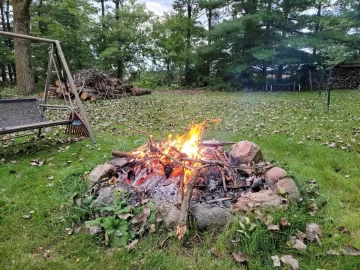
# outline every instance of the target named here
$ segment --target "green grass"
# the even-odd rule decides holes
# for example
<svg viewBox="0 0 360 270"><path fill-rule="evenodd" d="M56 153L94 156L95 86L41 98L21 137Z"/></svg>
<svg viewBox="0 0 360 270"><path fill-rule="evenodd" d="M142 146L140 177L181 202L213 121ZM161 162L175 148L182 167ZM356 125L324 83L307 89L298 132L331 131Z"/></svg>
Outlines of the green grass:
<svg viewBox="0 0 360 270"><path fill-rule="evenodd" d="M183 91L157 91L151 95L111 101L102 101L86 104L98 143L95 147L89 140L74 143L62 134L62 128L45 129L46 140L34 141L32 136L25 139L8 136L10 140L4 141L0 153L0 186L0 269L238 269L239 265L233 259L231 253L243 252L249 257L249 269L272 269L271 255L289 254L299 259L301 269L360 269L359 257L325 255L328 249L338 250L348 243L360 249L360 170L359 166L360 140L360 91L333 91L331 110L326 110L322 99L315 93L256 93L250 94L207 92L196 93ZM305 199L303 204L295 205L285 212L272 213L276 221L285 215L291 224L290 228L275 234L267 231L261 224L248 241L235 232L238 227L236 220L218 234L193 231L186 243L181 243L173 238L168 239L163 248L159 244L168 236L166 231L141 239L134 250L104 248L101 239L86 234L83 229L77 234L69 236L64 232L66 227L78 226L83 220L85 213L73 207L71 198L75 192L83 193L87 190L83 174L97 165L109 159L111 149L130 150L146 142L146 137L118 123L119 120L151 133L157 138L166 138L168 133L183 133L190 122L199 122L206 118L221 118L223 123L209 126L204 137L236 141L245 139L256 142L261 148L267 160L271 161L286 169L299 185ZM322 246L310 243L307 250L300 252L287 247L286 240L297 229L303 230L308 222L318 222L323 228ZM310 216L306 208L311 195L305 193L306 183L308 179L315 179L320 186L320 195L316 200L328 202L314 218ZM36 167L28 165L35 157L45 161L44 166ZM341 234L337 229L341 224L351 231L351 235ZM35 211L30 220L23 219L30 211ZM336 142L336 148L327 147L330 142ZM230 240L242 238L240 242L234 243ZM54 180L48 180L48 176L54 176Z"/></svg>

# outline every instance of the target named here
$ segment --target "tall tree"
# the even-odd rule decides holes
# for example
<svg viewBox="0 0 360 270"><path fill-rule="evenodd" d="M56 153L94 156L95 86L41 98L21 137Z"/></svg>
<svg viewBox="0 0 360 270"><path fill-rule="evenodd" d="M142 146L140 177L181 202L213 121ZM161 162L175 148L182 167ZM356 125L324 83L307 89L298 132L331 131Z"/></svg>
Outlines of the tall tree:
<svg viewBox="0 0 360 270"><path fill-rule="evenodd" d="M115 8L106 15L104 23L105 23L108 31L103 31L102 26L99 24L95 32L93 44L101 67L107 71L116 75L119 79L123 79L126 70L137 67L144 61L149 41L148 37L150 30L149 20L150 16L144 4L133 1L128 1L114 0Z"/></svg>
<svg viewBox="0 0 360 270"><path fill-rule="evenodd" d="M17 78L17 85L18 89L21 93L28 94L34 93L36 90L33 71L32 66L31 55L31 41L22 39L14 39L15 57L15 62ZM31 0L12 0L13 11L14 15L14 32L19 34L23 34L27 35L30 34L30 11L29 11Z"/></svg>

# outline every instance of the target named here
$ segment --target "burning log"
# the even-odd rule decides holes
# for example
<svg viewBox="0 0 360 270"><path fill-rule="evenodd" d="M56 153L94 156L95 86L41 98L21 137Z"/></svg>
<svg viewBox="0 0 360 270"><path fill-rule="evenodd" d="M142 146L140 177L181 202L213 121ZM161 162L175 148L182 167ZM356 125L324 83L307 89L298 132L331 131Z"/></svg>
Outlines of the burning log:
<svg viewBox="0 0 360 270"><path fill-rule="evenodd" d="M191 178L189 182L186 187L186 192L183 201L181 205L181 210L176 232L178 239L180 240L184 237L187 230L188 216L189 212L190 202L195 185L196 182L198 177L199 171L199 169L192 169L191 172Z"/></svg>
<svg viewBox="0 0 360 270"><path fill-rule="evenodd" d="M133 157L133 155L131 153L125 152L114 150L113 149L112 154L113 156L120 157L120 158L123 157Z"/></svg>

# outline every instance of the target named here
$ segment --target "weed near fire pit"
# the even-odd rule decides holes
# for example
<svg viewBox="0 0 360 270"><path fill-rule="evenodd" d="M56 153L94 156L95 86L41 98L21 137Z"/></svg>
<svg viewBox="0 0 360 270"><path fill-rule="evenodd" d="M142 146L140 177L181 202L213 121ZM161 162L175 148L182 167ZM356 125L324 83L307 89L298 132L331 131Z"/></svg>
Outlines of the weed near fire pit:
<svg viewBox="0 0 360 270"><path fill-rule="evenodd" d="M156 218L155 205L151 202L147 202L141 205L132 206L129 201L129 194L126 192L120 192L116 191L115 198L113 205L101 208L100 211L103 216L94 220L86 221L85 226L90 229L97 226L104 230L105 245L109 245L113 247L123 247L128 245L130 241L137 237L142 237L146 231L151 230L156 231ZM133 240L134 245L139 240Z"/></svg>

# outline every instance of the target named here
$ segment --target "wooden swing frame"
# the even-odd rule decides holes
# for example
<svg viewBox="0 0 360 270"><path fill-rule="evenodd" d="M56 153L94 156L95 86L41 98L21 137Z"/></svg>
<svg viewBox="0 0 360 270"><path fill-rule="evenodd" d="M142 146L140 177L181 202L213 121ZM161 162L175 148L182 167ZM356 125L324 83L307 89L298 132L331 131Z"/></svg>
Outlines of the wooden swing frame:
<svg viewBox="0 0 360 270"><path fill-rule="evenodd" d="M0 35L3 36L15 39L15 38L31 40L33 42L41 42L50 43L50 49L49 53L47 75L43 98L39 100L33 98L25 99L0 100L0 106L8 106L20 104L20 108L27 104L37 107L39 113L33 123L15 124L11 126L0 126L0 135L27 130L38 129L38 137L40 137L41 132L41 128L59 125L70 125L74 120L75 109L70 97L69 97L70 106L56 105L51 105L47 104L48 97L48 93L51 81L53 67L55 67L58 77L60 77L59 73L57 69L54 56L55 56L60 66L60 69L64 70L68 81L70 85L70 89L75 98L75 103L79 110L79 114L92 142L96 143L90 123L89 123L85 109L81 101L75 84L67 63L60 44L61 41L49 39L25 35L1 31L0 30ZM69 110L71 111L71 115L69 119L57 121L46 121L44 114L45 109ZM67 89L68 93L70 93L65 79L59 78ZM5 116L0 115L1 117L5 118ZM64 96L65 100L68 97Z"/></svg>

